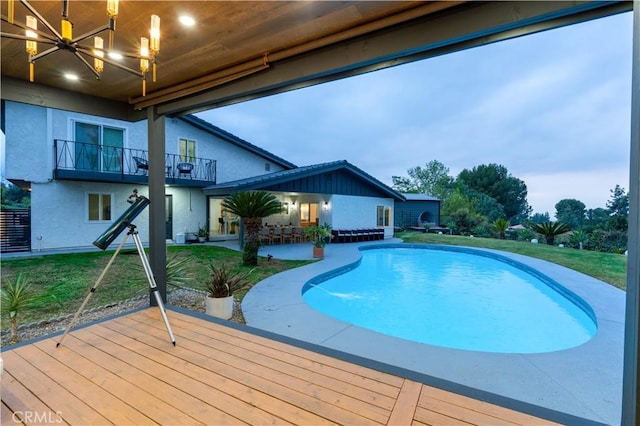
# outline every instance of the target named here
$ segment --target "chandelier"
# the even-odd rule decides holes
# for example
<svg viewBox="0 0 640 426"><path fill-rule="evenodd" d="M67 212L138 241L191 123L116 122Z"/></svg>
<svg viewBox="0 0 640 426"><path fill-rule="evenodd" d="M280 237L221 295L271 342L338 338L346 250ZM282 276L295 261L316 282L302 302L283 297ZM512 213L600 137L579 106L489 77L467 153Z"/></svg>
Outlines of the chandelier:
<svg viewBox="0 0 640 426"><path fill-rule="evenodd" d="M113 49L116 20L118 13L118 0L107 0L107 7L108 23L91 31L73 38L73 25L69 19L69 0L62 0L62 17L59 31L38 13L36 9L26 0L19 0L29 13L24 24L14 21L14 13L15 9L14 0L8 0L8 17L2 16L2 21L9 23L14 27L24 30L24 34L5 32L0 33L1 37L21 40L25 40L25 49L28 54L29 70L29 81L34 82L34 65L36 61L58 51L68 51L77 58L100 80L105 63L138 76L142 79L142 96L146 96L146 75L151 67L152 81L156 82L156 57L159 53L160 37L160 18L156 15L151 15L150 37L141 37L138 56L117 53ZM110 55L117 55L139 61L139 69L130 68L110 57ZM104 49L104 39L98 35L108 31L108 48ZM39 53L38 48L39 43L51 46ZM92 37L94 42L92 46L84 44ZM47 31L38 30L39 25L43 26Z"/></svg>

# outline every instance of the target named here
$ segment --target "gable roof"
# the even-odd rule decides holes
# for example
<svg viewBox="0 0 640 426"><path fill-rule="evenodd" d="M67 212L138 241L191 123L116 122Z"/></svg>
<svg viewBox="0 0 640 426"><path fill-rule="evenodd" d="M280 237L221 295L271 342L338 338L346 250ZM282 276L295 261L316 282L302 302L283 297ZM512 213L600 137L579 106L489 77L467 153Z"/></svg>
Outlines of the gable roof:
<svg viewBox="0 0 640 426"><path fill-rule="evenodd" d="M286 169L296 168L296 165L259 147L228 132L202 119L193 115L187 115L178 118L198 128L214 135L230 143L262 157Z"/></svg>
<svg viewBox="0 0 640 426"><path fill-rule="evenodd" d="M405 197L380 181L345 160L306 166L223 183L204 188L204 194L209 195L225 196L234 192L253 190L311 193L328 193L333 194L386 197L405 202Z"/></svg>

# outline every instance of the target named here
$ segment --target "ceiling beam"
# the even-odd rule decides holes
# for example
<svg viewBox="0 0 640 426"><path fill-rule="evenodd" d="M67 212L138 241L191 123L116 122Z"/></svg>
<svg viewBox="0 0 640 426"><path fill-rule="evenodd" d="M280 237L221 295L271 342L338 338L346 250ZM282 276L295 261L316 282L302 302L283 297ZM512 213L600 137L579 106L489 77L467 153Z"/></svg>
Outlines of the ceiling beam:
<svg viewBox="0 0 640 426"><path fill-rule="evenodd" d="M184 115L346 77L520 36L631 10L633 6L631 1L611 2L568 2L507 1L484 3L467 3L390 27L277 61L270 57L270 68L246 78L242 78L217 87L158 105L158 113L170 115Z"/></svg>
<svg viewBox="0 0 640 426"><path fill-rule="evenodd" d="M69 111L81 112L93 115L128 121L136 121L146 118L146 113L142 111L136 111L129 104L71 91L7 77L2 77L0 89L2 95L1 99Z"/></svg>

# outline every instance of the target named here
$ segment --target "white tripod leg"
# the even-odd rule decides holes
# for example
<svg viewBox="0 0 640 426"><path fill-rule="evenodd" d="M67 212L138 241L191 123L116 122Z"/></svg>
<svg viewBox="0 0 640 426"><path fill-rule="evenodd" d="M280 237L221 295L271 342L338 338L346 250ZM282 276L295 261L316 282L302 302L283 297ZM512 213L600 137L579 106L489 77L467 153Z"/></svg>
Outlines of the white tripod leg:
<svg viewBox="0 0 640 426"><path fill-rule="evenodd" d="M147 257L138 234L135 230L133 233L133 238L139 253L151 290L154 295L164 321L171 340L174 346L176 345L175 338L171 329L165 310L164 305L160 296L158 293L158 289Z"/></svg>

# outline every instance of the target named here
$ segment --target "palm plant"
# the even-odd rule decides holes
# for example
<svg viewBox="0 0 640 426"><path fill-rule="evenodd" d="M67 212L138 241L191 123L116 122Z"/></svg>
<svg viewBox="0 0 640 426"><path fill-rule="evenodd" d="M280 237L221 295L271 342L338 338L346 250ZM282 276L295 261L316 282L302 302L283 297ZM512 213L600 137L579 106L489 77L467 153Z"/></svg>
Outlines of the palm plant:
<svg viewBox="0 0 640 426"><path fill-rule="evenodd" d="M570 231L571 230L570 226L566 224L559 221L554 222L544 222L537 224L532 222L531 226L532 230L544 236L546 241L547 245L554 245L554 241L556 236Z"/></svg>
<svg viewBox="0 0 640 426"><path fill-rule="evenodd" d="M185 258L181 259L174 255L167 259L166 268L166 281L168 285L176 287L181 288L190 282L192 278L189 274L186 267L189 263L191 259Z"/></svg>
<svg viewBox="0 0 640 426"><path fill-rule="evenodd" d="M507 219L501 218L499 218L494 221L493 226L497 233L498 232L500 240L501 239L506 239L506 231L509 227L510 223Z"/></svg>
<svg viewBox="0 0 640 426"><path fill-rule="evenodd" d="M236 270L230 270L224 263L218 266L210 262L210 279L207 283L207 290L209 297L216 298L222 298L231 296L237 291L244 289L250 285L249 277L253 270L244 271Z"/></svg>
<svg viewBox="0 0 640 426"><path fill-rule="evenodd" d="M260 244L259 236L263 218L282 211L281 205L277 198L271 193L264 191L249 191L247 192L238 192L230 195L222 202L223 208L242 218L242 222L244 226L244 233L243 264L250 266L257 266L258 252Z"/></svg>
<svg viewBox="0 0 640 426"><path fill-rule="evenodd" d="M1 290L1 296L2 310L10 315L10 343L14 343L18 342L17 320L19 312L28 307L33 302L35 295L31 290L31 286L26 277L19 273L13 281L7 280L6 284Z"/></svg>

